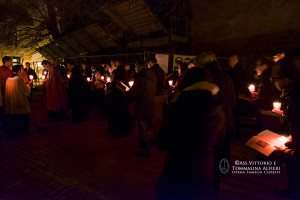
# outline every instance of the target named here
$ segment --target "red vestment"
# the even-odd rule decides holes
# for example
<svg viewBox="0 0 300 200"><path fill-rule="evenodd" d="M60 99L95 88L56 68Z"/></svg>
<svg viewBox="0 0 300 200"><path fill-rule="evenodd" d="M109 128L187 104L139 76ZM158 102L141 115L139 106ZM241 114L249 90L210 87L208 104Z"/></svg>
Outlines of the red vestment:
<svg viewBox="0 0 300 200"><path fill-rule="evenodd" d="M61 74L60 73L57 67L53 65L51 65L49 76L47 82L47 110L57 112L67 111L67 95L65 86L62 80Z"/></svg>
<svg viewBox="0 0 300 200"><path fill-rule="evenodd" d="M4 99L5 99L5 95L6 83L7 78L12 75L12 71L8 68L4 66L0 66L0 80L1 90L3 98Z"/></svg>

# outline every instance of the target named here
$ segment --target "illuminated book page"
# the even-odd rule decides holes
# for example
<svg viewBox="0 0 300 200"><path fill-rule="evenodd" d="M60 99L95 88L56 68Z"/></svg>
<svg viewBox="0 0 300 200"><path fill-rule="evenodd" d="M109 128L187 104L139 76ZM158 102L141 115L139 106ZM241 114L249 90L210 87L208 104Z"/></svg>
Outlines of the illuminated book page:
<svg viewBox="0 0 300 200"><path fill-rule="evenodd" d="M260 138L266 141L274 146L278 146L279 147L282 145L282 141L279 139L282 138L282 135L280 135L271 131L267 130L265 130L263 131L257 135Z"/></svg>
<svg viewBox="0 0 300 200"><path fill-rule="evenodd" d="M274 145L273 145L265 140L257 136L253 136L246 144L248 146L254 149L267 156L269 156L275 149Z"/></svg>

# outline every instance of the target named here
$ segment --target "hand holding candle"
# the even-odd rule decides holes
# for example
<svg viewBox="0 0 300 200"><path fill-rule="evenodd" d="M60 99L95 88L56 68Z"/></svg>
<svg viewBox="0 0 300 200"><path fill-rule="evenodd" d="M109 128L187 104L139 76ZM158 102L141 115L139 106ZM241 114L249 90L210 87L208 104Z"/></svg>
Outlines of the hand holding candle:
<svg viewBox="0 0 300 200"><path fill-rule="evenodd" d="M250 86L249 84L248 90L249 88L249 92L252 92L250 93L255 92L255 85L251 84Z"/></svg>
<svg viewBox="0 0 300 200"><path fill-rule="evenodd" d="M87 81L90 82L91 78L90 80L90 77L87 77Z"/></svg>
<svg viewBox="0 0 300 200"><path fill-rule="evenodd" d="M168 82L170 86L173 86L173 80L169 80Z"/></svg>
<svg viewBox="0 0 300 200"><path fill-rule="evenodd" d="M29 79L32 80L34 79L34 76L33 75L29 75Z"/></svg>
<svg viewBox="0 0 300 200"><path fill-rule="evenodd" d="M272 112L275 112L279 114L283 114L283 111L279 110L281 109L281 103L279 102L273 102L273 108Z"/></svg>
<svg viewBox="0 0 300 200"><path fill-rule="evenodd" d="M101 80L104 80L105 77L103 76L101 76Z"/></svg>
<svg viewBox="0 0 300 200"><path fill-rule="evenodd" d="M132 87L134 83L134 81L130 81L128 82L130 87Z"/></svg>
<svg viewBox="0 0 300 200"><path fill-rule="evenodd" d="M68 79L70 78L70 74L67 75Z"/></svg>

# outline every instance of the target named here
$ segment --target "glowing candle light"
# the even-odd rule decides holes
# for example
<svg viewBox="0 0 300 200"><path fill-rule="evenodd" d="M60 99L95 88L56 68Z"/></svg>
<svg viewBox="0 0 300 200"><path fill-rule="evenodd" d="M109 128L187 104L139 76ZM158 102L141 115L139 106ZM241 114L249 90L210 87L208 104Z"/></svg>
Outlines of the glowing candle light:
<svg viewBox="0 0 300 200"><path fill-rule="evenodd" d="M29 77L30 80L33 80L34 78L33 74L32 76L31 74Z"/></svg>
<svg viewBox="0 0 300 200"><path fill-rule="evenodd" d="M273 102L273 110L278 111L280 111L281 105L281 103L279 102Z"/></svg>
<svg viewBox="0 0 300 200"><path fill-rule="evenodd" d="M67 77L70 78L70 74L68 74Z"/></svg>
<svg viewBox="0 0 300 200"><path fill-rule="evenodd" d="M168 82L171 87L173 84L173 80L169 80Z"/></svg>
<svg viewBox="0 0 300 200"><path fill-rule="evenodd" d="M87 77L87 81L89 82L91 80L90 77Z"/></svg>
<svg viewBox="0 0 300 200"><path fill-rule="evenodd" d="M109 76L107 79L107 82L111 82L111 78Z"/></svg>
<svg viewBox="0 0 300 200"><path fill-rule="evenodd" d="M101 78L103 81L105 77L103 76L101 76Z"/></svg>
<svg viewBox="0 0 300 200"><path fill-rule="evenodd" d="M134 81L129 81L129 86L132 87L134 83Z"/></svg>
<svg viewBox="0 0 300 200"><path fill-rule="evenodd" d="M249 84L248 90L249 88L249 92L254 92L255 90L255 85L251 84L250 86Z"/></svg>
<svg viewBox="0 0 300 200"><path fill-rule="evenodd" d="M42 79L45 79L45 75L42 75Z"/></svg>
<svg viewBox="0 0 300 200"><path fill-rule="evenodd" d="M44 75L47 75L47 71L44 71Z"/></svg>

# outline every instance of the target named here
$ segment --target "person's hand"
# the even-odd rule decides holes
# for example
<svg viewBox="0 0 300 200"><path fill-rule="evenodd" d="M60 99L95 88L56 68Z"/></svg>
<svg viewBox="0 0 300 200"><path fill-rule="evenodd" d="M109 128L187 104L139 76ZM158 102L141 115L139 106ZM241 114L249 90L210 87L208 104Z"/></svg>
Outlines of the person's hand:
<svg viewBox="0 0 300 200"><path fill-rule="evenodd" d="M30 80L28 83L28 85L32 85L33 81L34 80Z"/></svg>
<svg viewBox="0 0 300 200"><path fill-rule="evenodd" d="M254 99L258 99L258 93L256 92L251 92L252 98Z"/></svg>

